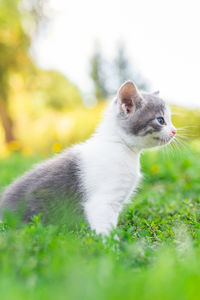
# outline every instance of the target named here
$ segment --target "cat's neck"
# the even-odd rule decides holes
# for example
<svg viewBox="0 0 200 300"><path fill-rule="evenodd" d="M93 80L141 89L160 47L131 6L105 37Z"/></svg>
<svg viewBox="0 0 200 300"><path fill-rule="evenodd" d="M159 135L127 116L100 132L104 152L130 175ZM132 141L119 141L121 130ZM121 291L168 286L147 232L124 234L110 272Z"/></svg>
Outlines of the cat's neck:
<svg viewBox="0 0 200 300"><path fill-rule="evenodd" d="M93 135L93 139L103 141L101 142L112 143L118 145L120 145L129 152L131 152L137 155L139 155L141 151L142 150L137 147L137 145L131 145L127 142L122 133L118 125L117 126L117 121L115 116L113 113L113 103L111 103L106 112L103 119L100 124L96 130L95 134Z"/></svg>

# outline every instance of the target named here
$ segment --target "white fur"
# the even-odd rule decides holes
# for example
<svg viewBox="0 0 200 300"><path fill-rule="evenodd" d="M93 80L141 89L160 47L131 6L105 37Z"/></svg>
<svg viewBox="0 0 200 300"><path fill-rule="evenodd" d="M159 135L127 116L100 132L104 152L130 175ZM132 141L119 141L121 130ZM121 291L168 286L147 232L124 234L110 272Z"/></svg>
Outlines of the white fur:
<svg viewBox="0 0 200 300"><path fill-rule="evenodd" d="M109 234L110 230L117 225L119 214L123 208L125 203L128 203L131 195L136 188L141 177L140 170L140 153L142 149L156 146L168 143L173 136L171 132L174 128L171 122L170 114L170 110L166 110L166 119L169 126L164 126L162 131L151 135L141 136L131 135L127 133L119 126L117 117L121 109L128 115L129 111L126 111L119 102L113 101L109 107L102 122L94 135L86 142L78 146L81 154L81 160L83 165L81 165L83 186L85 187L85 200L83 206L86 217L91 228L97 232L105 235ZM124 89L125 94L129 96L129 90ZM127 84L129 89L131 84L128 82ZM131 89L136 93L137 89ZM158 141L158 137L163 138Z"/></svg>
<svg viewBox="0 0 200 300"><path fill-rule="evenodd" d="M100 233L107 235L113 227L116 227L119 215L125 203L129 201L130 196L137 186L141 176L140 171L140 165L139 161L140 155L140 150L131 148L124 143L120 130L117 126L116 121L114 117L113 110L114 105L112 104L105 117L104 120L93 137L80 146L81 157L83 163L82 170L84 170L83 175L84 186L86 187L86 200L84 203L84 209L86 217L91 228L99 234Z"/></svg>

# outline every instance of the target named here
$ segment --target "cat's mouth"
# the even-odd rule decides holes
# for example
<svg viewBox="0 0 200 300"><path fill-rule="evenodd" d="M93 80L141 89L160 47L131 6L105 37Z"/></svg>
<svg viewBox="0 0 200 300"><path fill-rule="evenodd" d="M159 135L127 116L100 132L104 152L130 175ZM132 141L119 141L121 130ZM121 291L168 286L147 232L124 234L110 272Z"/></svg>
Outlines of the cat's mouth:
<svg viewBox="0 0 200 300"><path fill-rule="evenodd" d="M171 141L173 137L169 136L171 137L166 138L162 138L156 137L152 138L160 142L161 145L166 144L167 144Z"/></svg>

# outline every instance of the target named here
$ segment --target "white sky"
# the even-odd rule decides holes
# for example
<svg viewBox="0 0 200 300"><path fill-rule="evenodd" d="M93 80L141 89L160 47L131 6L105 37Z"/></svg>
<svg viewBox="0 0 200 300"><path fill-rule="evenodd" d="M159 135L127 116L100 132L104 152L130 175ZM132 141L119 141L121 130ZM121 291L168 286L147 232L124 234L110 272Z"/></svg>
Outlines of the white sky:
<svg viewBox="0 0 200 300"><path fill-rule="evenodd" d="M171 103L192 107L200 107L200 0L87 0L51 0L51 6L56 12L53 20L45 33L35 43L35 52L36 60L42 68L52 68L60 71L80 87L83 92L90 93L91 89L88 67L90 58L93 52L95 41L99 41L104 54L109 60L115 56L116 43L120 40L124 41L127 52L133 63L152 84L153 89L160 90L162 95L169 99Z"/></svg>

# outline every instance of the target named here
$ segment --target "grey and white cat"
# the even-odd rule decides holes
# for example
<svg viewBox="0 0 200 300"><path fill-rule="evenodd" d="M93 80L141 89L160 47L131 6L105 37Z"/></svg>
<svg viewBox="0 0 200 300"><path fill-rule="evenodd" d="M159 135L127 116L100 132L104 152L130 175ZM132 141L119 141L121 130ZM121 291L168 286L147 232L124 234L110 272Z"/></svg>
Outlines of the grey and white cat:
<svg viewBox="0 0 200 300"><path fill-rule="evenodd" d="M18 211L20 207L23 207L23 217L25 221L29 221L32 216L42 213L43 219L51 219L60 207L59 218L63 215L67 217L63 211L72 205L76 212L81 210L91 229L95 230L97 234L108 235L112 228L116 227L119 214L122 210L125 204L129 202L130 198L137 186L141 177L140 168L140 154L143 149L168 144L176 134L176 130L171 121L170 109L162 99L155 93L151 94L139 92L135 84L131 81L127 81L121 86L116 97L110 104L100 125L93 136L85 142L74 146L66 150L62 153L46 161L39 164L33 169L29 171L12 183L3 193L0 206L1 214L5 209L9 209L14 212Z"/></svg>

